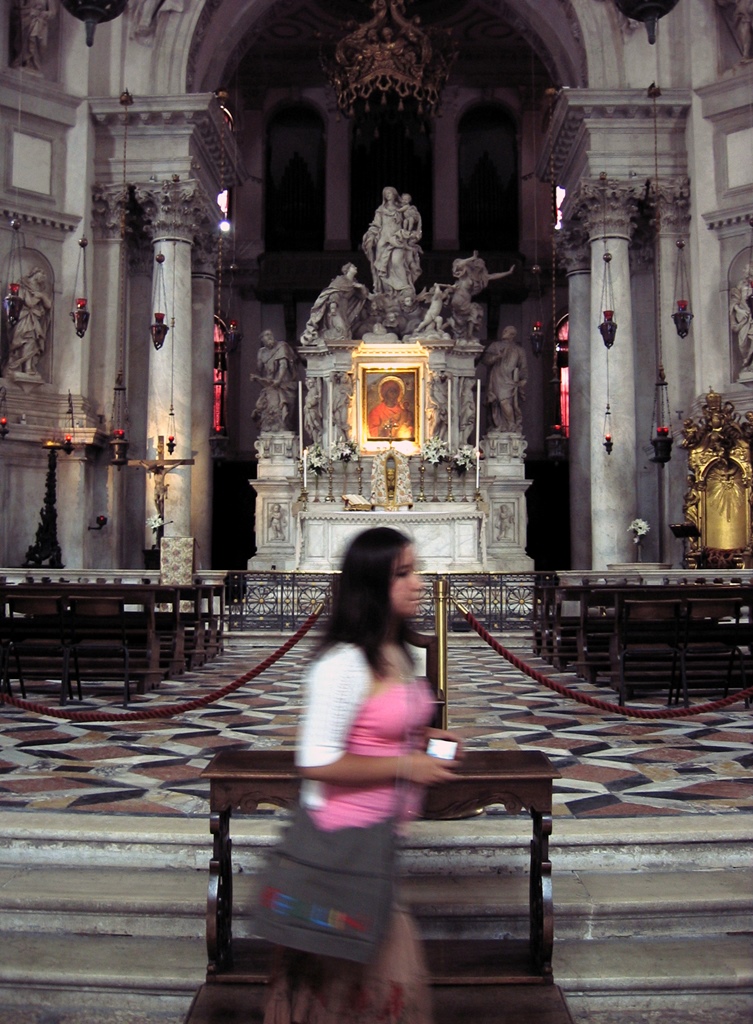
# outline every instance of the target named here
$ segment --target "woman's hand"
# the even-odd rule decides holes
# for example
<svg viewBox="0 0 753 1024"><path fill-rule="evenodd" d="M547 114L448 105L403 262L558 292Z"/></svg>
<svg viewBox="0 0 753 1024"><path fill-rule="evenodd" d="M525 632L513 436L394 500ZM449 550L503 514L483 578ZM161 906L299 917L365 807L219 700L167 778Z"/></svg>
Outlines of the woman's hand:
<svg viewBox="0 0 753 1024"><path fill-rule="evenodd" d="M464 755L461 737L456 733L446 730L431 728L425 728L425 737L427 741L433 738L455 742L457 745L454 757L454 761L461 761Z"/></svg>
<svg viewBox="0 0 753 1024"><path fill-rule="evenodd" d="M453 768L458 766L458 762L454 760L450 761L437 758L429 755L424 752L415 752L399 758L398 775L399 779L423 786L428 786L452 780L455 776Z"/></svg>

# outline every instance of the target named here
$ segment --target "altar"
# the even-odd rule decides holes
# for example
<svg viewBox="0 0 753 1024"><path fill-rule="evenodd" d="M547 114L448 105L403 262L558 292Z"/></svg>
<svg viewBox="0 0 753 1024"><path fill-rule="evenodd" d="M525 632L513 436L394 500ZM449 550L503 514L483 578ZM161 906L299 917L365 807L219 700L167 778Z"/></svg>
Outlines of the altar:
<svg viewBox="0 0 753 1024"><path fill-rule="evenodd" d="M401 510L348 511L324 505L300 512L295 569L310 571L329 571L341 562L341 557L352 537L365 529L378 526L391 526L406 534L414 544L419 571L445 572L451 567L453 571L476 572L487 570L485 512L472 504L440 502Z"/></svg>
<svg viewBox="0 0 753 1024"><path fill-rule="evenodd" d="M474 300L494 278L509 276L515 267L491 274L478 253L452 261L452 281L416 291L415 283L420 274L420 215L408 198L389 186L362 243L372 269L373 291L357 280L357 268L348 262L312 305L297 355L288 342L277 342L269 329L262 333L256 378L263 386L253 414L259 425L256 478L250 482L256 497L255 521L256 553L248 568L275 571L332 571L356 532L386 524L403 531L413 541L421 568L435 572L531 571L534 563L526 553L525 452L521 410L527 378L526 357L513 326L505 327L499 340L482 343L484 311ZM297 363L305 367L304 379L298 378ZM290 428L296 410L298 433Z"/></svg>

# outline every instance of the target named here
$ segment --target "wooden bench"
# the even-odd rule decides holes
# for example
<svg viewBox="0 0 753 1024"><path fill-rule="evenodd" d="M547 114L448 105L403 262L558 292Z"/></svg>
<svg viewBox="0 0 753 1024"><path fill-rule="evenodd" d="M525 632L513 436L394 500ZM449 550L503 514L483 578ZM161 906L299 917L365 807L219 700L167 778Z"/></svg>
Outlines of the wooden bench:
<svg viewBox="0 0 753 1024"><path fill-rule="evenodd" d="M529 940L464 941L434 940L426 944L433 975L455 983L552 983L553 907L548 842L552 825L552 781L561 776L545 755L534 751L467 751L455 780L428 790L424 817L437 821L471 817L491 805L502 804L510 814L528 810L531 820ZM254 939L232 942L232 862L230 826L232 812L253 813L262 803L287 808L296 802L300 782L290 749L277 749L218 752L201 775L210 781L210 831L213 837L207 908L208 981L256 983L266 980L269 964L269 946Z"/></svg>
<svg viewBox="0 0 753 1024"><path fill-rule="evenodd" d="M544 754L532 751L467 751L454 781L428 790L424 817L433 820L453 820L477 815L490 805L502 804L509 813L529 812L532 826L529 890L529 937L525 940L432 939L424 942L433 986L436 1024L454 1024L461 1014L473 1013L478 1024L493 1020L520 1021L540 1020L553 1024L573 1024L560 989L552 983L553 899L548 843L552 825L552 782L561 776ZM207 983L199 989L185 1024L218 1024L236 1020L260 1021L264 987L270 972L272 947L258 939L232 939L233 888L230 825L232 812L253 813L262 803L288 809L297 799L300 780L294 766L294 751L282 748L253 751L220 751L201 774L210 781L210 829L213 839L207 902Z"/></svg>
<svg viewBox="0 0 753 1024"><path fill-rule="evenodd" d="M217 654L222 648L222 617L224 613L222 587L215 584L188 586L128 583L81 584L60 583L0 584L0 643L7 655L10 634L9 603L20 599L60 602L65 610L78 600L95 599L117 605L119 610L110 615L99 615L87 624L88 639L99 641L99 658L88 657L81 667L82 677L93 680L112 678L110 674L116 663L115 645L125 640L129 653L129 672L138 692L143 693L157 686L166 675L175 676ZM53 651L51 643L46 657L36 656L29 670L30 678L60 678L63 671L63 649ZM52 620L48 618L46 623L41 619L36 623L29 621L30 627L51 638ZM57 621L54 628L59 643L66 627ZM13 661L5 661L8 668L17 668ZM109 655L104 651L109 640L111 644ZM197 651L201 651L201 659L195 657Z"/></svg>

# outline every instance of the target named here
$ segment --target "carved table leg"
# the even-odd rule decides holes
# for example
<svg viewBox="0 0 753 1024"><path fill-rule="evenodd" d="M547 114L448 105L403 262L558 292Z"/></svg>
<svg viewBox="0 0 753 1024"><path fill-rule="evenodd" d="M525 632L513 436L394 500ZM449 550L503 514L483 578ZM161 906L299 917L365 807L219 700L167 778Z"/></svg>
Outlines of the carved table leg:
<svg viewBox="0 0 753 1024"><path fill-rule="evenodd" d="M206 928L208 959L207 975L209 976L231 966L232 962L232 854L230 834L230 824L231 810L210 813L210 831L213 836L213 852L209 867L209 878L206 917Z"/></svg>
<svg viewBox="0 0 753 1024"><path fill-rule="evenodd" d="M530 873L530 947L533 962L545 980L552 981L552 959L554 926L553 915L553 900L551 874L551 865L548 852L548 840L552 830L552 814L543 815L532 809L533 835L531 846Z"/></svg>

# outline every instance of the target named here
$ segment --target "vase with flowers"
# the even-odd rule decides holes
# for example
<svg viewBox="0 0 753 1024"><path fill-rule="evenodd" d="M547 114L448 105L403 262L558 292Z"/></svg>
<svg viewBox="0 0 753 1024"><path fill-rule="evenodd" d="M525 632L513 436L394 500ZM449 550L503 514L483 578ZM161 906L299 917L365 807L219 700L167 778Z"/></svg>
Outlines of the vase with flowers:
<svg viewBox="0 0 753 1024"><path fill-rule="evenodd" d="M628 532L633 533L633 541L636 546L636 561L642 562L642 552L641 545L643 537L648 534L650 528L648 523L641 518L635 518L628 526Z"/></svg>
<svg viewBox="0 0 753 1024"><path fill-rule="evenodd" d="M452 456L452 466L454 470L459 476L462 483L462 500L466 501L466 480L468 471L475 465L476 451L473 446L466 444L459 447Z"/></svg>
<svg viewBox="0 0 753 1024"><path fill-rule="evenodd" d="M422 447L421 456L423 460L433 466L434 472L434 487L432 500L437 502L437 481L438 469L440 464L449 460L450 456L449 448L446 441L436 435L428 439Z"/></svg>
<svg viewBox="0 0 753 1024"><path fill-rule="evenodd" d="M328 468L329 461L321 444L317 442L307 449L306 460L307 467L314 475L315 491L314 502L319 502L318 492L319 486L319 478Z"/></svg>

